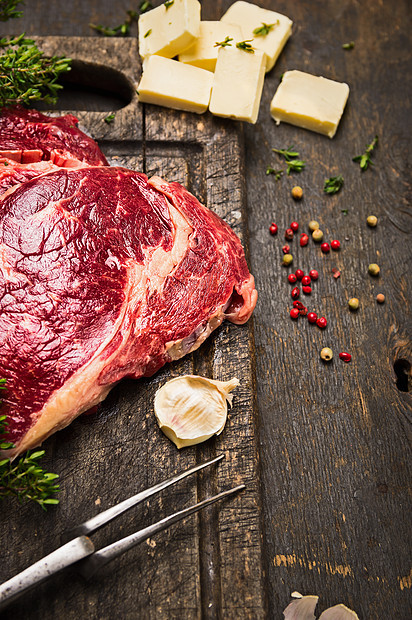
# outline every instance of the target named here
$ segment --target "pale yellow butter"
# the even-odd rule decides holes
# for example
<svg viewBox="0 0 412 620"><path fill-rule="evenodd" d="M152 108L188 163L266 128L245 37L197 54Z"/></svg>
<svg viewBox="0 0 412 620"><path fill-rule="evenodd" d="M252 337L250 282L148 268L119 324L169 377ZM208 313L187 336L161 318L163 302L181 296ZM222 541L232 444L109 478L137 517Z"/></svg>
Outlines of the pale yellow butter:
<svg viewBox="0 0 412 620"><path fill-rule="evenodd" d="M326 135L332 138L335 134L346 104L349 94L349 87L346 83L342 83L322 77L315 76L301 71L294 70L285 72L282 80L271 102L270 109L271 115L278 125L282 121Z"/></svg>
<svg viewBox="0 0 412 620"><path fill-rule="evenodd" d="M266 61L264 52L257 50L250 53L232 46L220 47L214 75L212 93L209 108L213 115L232 118L253 123L257 120L264 80Z"/></svg>
<svg viewBox="0 0 412 620"><path fill-rule="evenodd" d="M163 4L154 9L140 15L138 24L139 30L139 53L142 58L155 54L169 58L176 56L192 45L199 35L201 6L198 0L174 0L168 8Z"/></svg>
<svg viewBox="0 0 412 620"><path fill-rule="evenodd" d="M206 111L209 103L213 80L213 73L206 70L156 55L152 55L145 59L143 73L138 87L139 101L191 112L202 113Z"/></svg>
<svg viewBox="0 0 412 620"><path fill-rule="evenodd" d="M248 40L253 39L252 46L261 50L266 54L266 71L272 69L277 59L291 34L293 22L288 17L273 11L267 10L250 3L240 0L231 5L225 14L222 16L221 21L228 24L231 23L239 25L242 30L242 36L244 40ZM261 36L257 36L252 32L256 29L261 28L263 24L273 25L268 34Z"/></svg>
<svg viewBox="0 0 412 620"><path fill-rule="evenodd" d="M242 34L240 26L232 24L228 24L218 21L200 21L200 32L199 37L194 44L178 57L179 61L199 67L214 72L218 54L219 48L215 43L224 41L228 37L237 42L242 41Z"/></svg>

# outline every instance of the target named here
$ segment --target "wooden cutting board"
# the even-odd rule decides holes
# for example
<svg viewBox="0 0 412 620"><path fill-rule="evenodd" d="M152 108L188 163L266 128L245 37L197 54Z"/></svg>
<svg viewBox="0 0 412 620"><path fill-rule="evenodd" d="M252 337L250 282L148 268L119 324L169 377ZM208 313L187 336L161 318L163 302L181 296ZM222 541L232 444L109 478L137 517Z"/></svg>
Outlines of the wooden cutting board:
<svg viewBox="0 0 412 620"><path fill-rule="evenodd" d="M262 550L256 408L254 402L254 351L250 324L240 327L224 323L198 351L166 367L149 380L122 380L94 415L79 417L74 423L45 442L44 467L60 475L60 504L44 512L35 504L20 505L11 500L1 504L1 547L0 580L5 580L59 546L62 532L142 489L216 455L225 454L222 464L161 494L146 505L134 508L91 538L101 547L189 504L243 482L247 489L237 496L184 521L125 554L87 583L70 569L46 582L11 605L1 618L53 619L58 618L165 618L265 618L265 598L263 593ZM74 61L70 81L79 87L72 101L73 106L62 111L78 115L80 127L97 140L112 165L120 165L180 182L231 225L247 247L247 223L245 200L243 133L240 124L139 104L136 93L140 69L136 40L48 37L36 41L47 54L69 55ZM158 430L153 411L154 392L170 378L188 373L225 380L235 376L240 380L224 433L206 443L180 451ZM112 124L104 121L114 101L120 101ZM61 101L71 101L65 94Z"/></svg>

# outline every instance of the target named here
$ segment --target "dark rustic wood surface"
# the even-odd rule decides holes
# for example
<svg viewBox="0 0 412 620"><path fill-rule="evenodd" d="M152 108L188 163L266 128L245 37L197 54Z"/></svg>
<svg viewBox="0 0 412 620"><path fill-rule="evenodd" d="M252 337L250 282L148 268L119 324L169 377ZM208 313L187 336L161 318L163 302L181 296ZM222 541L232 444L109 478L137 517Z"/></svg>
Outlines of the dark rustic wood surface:
<svg viewBox="0 0 412 620"><path fill-rule="evenodd" d="M133 108L133 135L126 112L127 88L112 78L93 85L110 91L62 98L86 123L90 121L112 162L162 172L169 180L179 179L230 221L249 246L250 263L260 294L252 324L244 328L225 326L195 354L146 381L122 383L109 397L98 416L84 417L47 443L48 462L61 476L61 504L44 515L34 506L1 506L2 576L10 569L19 570L56 546L62 522L70 525L87 514L98 498L102 509L132 491L137 483L143 486L217 452L227 452L226 463L213 474L185 484L123 519L121 532L129 533L144 521L241 478L249 480L248 493L203 516L180 525L124 557L87 586L74 576L61 576L10 607L10 617L281 618L292 591L320 595L318 611L341 601L356 610L361 620L411 618L411 378L410 288L411 230L409 154L411 86L410 5L409 1L303 0L296 2L262 0L259 4L290 16L294 22L293 35L272 71L266 78L258 123L254 126L160 110L152 106ZM224 435L207 445L178 453L166 443L153 421L151 406L154 391L169 376L191 371L228 378L240 368L246 381L235 395L235 406ZM282 123L278 128L269 117L269 104L283 71L296 68L349 83L352 93L337 134L333 140ZM324 257L314 245L301 249L292 241L296 267L319 269L320 276L308 306L326 315L330 324L325 331L289 319L290 290L281 261L282 232L294 218L304 226L315 217L328 237L342 240L341 252ZM127 0L92 0L67 3L30 0L21 20L0 25L0 33L25 31L34 35L96 36L88 27L89 22L116 25L133 5ZM302 174L276 180L265 175L267 165L281 164L270 148L294 145L308 165ZM377 133L380 139L373 168L362 174L352 160ZM331 198L322 192L324 178L340 173L346 178L343 190ZM138 70L132 58L124 65L114 50L108 56L93 59L122 69L129 75ZM218 19L231 1L203 1L204 19ZM331 345L336 357L330 365L321 364L319 350ZM111 109L119 109L115 128L98 122ZM304 188L304 200L294 203L289 190L297 183ZM367 264L379 262L382 274L376 280L367 275ZM361 300L359 312L350 314L346 300L354 295ZM371 212L380 218L377 229L369 229L364 221ZM342 349L352 352L352 363L345 365L336 356ZM95 538L102 541L120 532L116 524ZM267 229L272 219L279 224L280 236L271 238ZM387 303L378 307L374 295L384 292ZM341 44L353 40L355 48L344 52ZM333 266L342 271L339 280L331 276Z"/></svg>

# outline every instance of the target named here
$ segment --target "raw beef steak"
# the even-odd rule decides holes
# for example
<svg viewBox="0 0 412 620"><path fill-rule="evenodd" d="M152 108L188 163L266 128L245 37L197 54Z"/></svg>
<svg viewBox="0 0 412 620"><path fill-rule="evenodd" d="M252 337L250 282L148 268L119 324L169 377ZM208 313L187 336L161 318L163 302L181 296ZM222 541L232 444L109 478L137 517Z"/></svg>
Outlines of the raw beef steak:
<svg viewBox="0 0 412 620"><path fill-rule="evenodd" d="M224 319L241 324L250 317L257 300L253 277L249 273L240 241L227 224L203 205L181 185L121 168L109 167L88 167L74 170L61 169L25 182L3 196L0 202L0 377L6 377L8 390L1 411L9 417L8 439L16 443L13 456L39 444L52 433L66 426L77 416L103 400L113 385L125 376L137 378L154 374L165 362L176 359L197 348Z"/></svg>
<svg viewBox="0 0 412 620"><path fill-rule="evenodd" d="M70 114L60 117L53 117L47 116L35 110L28 110L19 106L11 108L3 108L0 113L0 158L8 158L22 164L29 164L45 160L50 161L54 164L61 167L78 167L79 162L95 166L107 165L107 161L95 141L77 128L78 119Z"/></svg>

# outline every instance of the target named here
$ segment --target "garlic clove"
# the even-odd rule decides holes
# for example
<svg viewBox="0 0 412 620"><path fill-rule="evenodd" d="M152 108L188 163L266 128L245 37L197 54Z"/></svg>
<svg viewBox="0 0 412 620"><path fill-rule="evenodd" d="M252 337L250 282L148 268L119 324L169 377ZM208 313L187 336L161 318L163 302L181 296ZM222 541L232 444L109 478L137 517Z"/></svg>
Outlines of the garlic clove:
<svg viewBox="0 0 412 620"><path fill-rule="evenodd" d="M358 615L352 610L342 604L338 604L325 610L318 619L321 620L359 620Z"/></svg>
<svg viewBox="0 0 412 620"><path fill-rule="evenodd" d="M286 620L316 620L314 613L319 597L312 595L307 595L296 599L289 604L283 612L284 618Z"/></svg>
<svg viewBox="0 0 412 620"><path fill-rule="evenodd" d="M198 444L223 431L227 417L227 402L231 405L233 397L230 393L239 383L238 379L234 378L226 382L214 380L194 375L187 375L170 380L156 392L154 403L154 410L160 428L165 434L179 449L183 447Z"/></svg>

